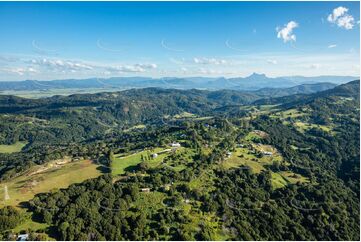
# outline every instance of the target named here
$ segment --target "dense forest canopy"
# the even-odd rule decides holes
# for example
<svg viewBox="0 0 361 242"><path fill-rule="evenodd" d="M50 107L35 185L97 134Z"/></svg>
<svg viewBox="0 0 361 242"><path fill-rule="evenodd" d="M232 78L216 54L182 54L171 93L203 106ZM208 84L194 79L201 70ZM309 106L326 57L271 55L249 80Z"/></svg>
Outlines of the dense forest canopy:
<svg viewBox="0 0 361 242"><path fill-rule="evenodd" d="M30 99L0 95L0 176L4 199L0 214L0 232L3 240L12 239L20 228L37 240L42 240L50 237L59 240L360 240L359 215L360 176L359 81L353 81L322 92L276 97L272 94L223 90L219 91L182 90L152 88L127 90L119 92L62 96L38 99ZM83 181L72 182L67 170L69 187L52 187L23 201L12 201L15 194L35 191L68 167L78 166L80 170L95 165L99 174ZM25 227L30 222L41 224L41 228ZM25 220L24 214L32 215Z"/></svg>

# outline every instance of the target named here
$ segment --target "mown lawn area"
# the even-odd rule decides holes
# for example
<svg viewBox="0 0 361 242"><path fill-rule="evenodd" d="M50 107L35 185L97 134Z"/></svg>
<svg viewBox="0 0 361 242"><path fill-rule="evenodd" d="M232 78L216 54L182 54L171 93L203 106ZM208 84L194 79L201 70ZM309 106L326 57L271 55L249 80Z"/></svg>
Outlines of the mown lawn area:
<svg viewBox="0 0 361 242"><path fill-rule="evenodd" d="M152 150L145 150L132 154L125 156L122 155L124 154L115 154L111 164L111 167L112 175L121 175L125 173L127 171L131 172L136 170L136 166L140 163L142 162L142 156L144 161L148 163L150 167L154 167L160 164L164 158L168 155L169 155L169 151L165 151L165 150L169 150L171 148L163 148L159 147ZM155 158L152 158L152 154L153 154L156 153L159 155Z"/></svg>

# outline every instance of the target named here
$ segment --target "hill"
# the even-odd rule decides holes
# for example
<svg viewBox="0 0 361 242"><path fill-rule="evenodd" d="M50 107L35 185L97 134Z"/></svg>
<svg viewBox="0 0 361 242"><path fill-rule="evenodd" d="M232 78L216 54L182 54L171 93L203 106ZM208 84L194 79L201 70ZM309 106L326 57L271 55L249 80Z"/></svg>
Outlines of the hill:
<svg viewBox="0 0 361 242"><path fill-rule="evenodd" d="M62 80L45 81L29 80L12 82L0 81L0 91L4 92L7 91L11 92L28 91L41 91L63 89L86 89L84 90L99 89L116 90L136 88L158 87L167 89L171 88L182 89L199 89L218 90L222 89L243 90L257 90L263 88L287 88L303 84L314 84L324 82L338 84L357 79L357 77L336 77L332 76L310 77L284 77L270 78L263 74L254 73L248 77L238 78L225 78L189 77L179 78L173 77L159 78L137 77L123 77L101 78L92 78L76 80L72 79Z"/></svg>
<svg viewBox="0 0 361 242"><path fill-rule="evenodd" d="M6 150L21 142L22 146L7 153L0 153L0 172L6 204L21 204L29 213L24 221L23 211L8 207L1 208L2 229L0 235L3 239L15 228L21 228L32 235L45 234L59 240L359 240L359 166L359 81L353 81L327 90L309 94L298 94L277 98L263 98L268 95L282 95L280 90L263 90L263 94L232 90L215 91L163 89L156 88L134 89L111 93L81 94L35 99L28 99L11 96L1 96L0 121L0 139ZM68 156L70 162L53 169L52 165ZM301 86L303 92L325 87ZM298 92L292 88L289 92ZM10 200L17 197L19 201Z"/></svg>

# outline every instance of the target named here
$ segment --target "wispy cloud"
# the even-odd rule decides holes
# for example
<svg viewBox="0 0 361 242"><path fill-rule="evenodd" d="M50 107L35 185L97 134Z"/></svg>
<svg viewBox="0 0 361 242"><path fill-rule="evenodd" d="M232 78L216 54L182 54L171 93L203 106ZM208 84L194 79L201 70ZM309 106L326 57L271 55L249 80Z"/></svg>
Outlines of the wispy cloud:
<svg viewBox="0 0 361 242"><path fill-rule="evenodd" d="M227 61L223 59L210 58L202 57L198 58L197 57L193 58L194 63L198 64L209 65L218 65L227 64Z"/></svg>
<svg viewBox="0 0 361 242"><path fill-rule="evenodd" d="M39 45L36 40L33 40L32 42L32 46L35 52L41 55L57 55L57 50L53 49L49 49L41 47Z"/></svg>
<svg viewBox="0 0 361 242"><path fill-rule="evenodd" d="M125 49L111 48L109 47L104 44L103 43L99 38L96 43L96 45L99 49L109 52L121 52Z"/></svg>
<svg viewBox="0 0 361 242"><path fill-rule="evenodd" d="M113 72L117 73L118 72L131 73L135 73L140 72L138 73L144 72L149 69L153 69L157 68L157 65L152 63L150 64L141 64L127 65L123 65L108 67L104 68L109 72L110 75Z"/></svg>
<svg viewBox="0 0 361 242"><path fill-rule="evenodd" d="M71 73L77 73L80 75L99 75L99 73L113 74L124 73L142 73L158 68L157 64L153 63L118 64L94 63L84 61L72 60L56 58L35 58L37 57L28 58L24 57L20 58L7 58L6 56L0 58L3 66L10 66L10 62L12 67L4 68L0 69L0 73L1 72L12 74L16 74L22 76L34 74L45 74L53 75L55 74L68 75Z"/></svg>
<svg viewBox="0 0 361 242"><path fill-rule="evenodd" d="M337 24L337 26L343 28L347 30L353 29L355 21L353 17L353 16L348 14L348 9L344 7L340 6L340 7L334 9L332 13L328 15L328 16L327 20L332 23Z"/></svg>
<svg viewBox="0 0 361 242"><path fill-rule="evenodd" d="M225 42L225 46L230 49L233 50L241 52L245 52L247 50L245 50L235 47L232 45L231 44L229 40L226 40Z"/></svg>
<svg viewBox="0 0 361 242"><path fill-rule="evenodd" d="M197 74L206 75L219 75L217 76L224 75L235 74L235 72L220 70L218 70L210 68L199 68L196 72Z"/></svg>
<svg viewBox="0 0 361 242"><path fill-rule="evenodd" d="M57 71L67 72L68 71L76 71L89 70L93 70L93 66L84 63L67 60L55 59L51 59L43 58L41 59L33 59L29 61L29 64L35 65L41 67Z"/></svg>
<svg viewBox="0 0 361 242"><path fill-rule="evenodd" d="M5 68L2 70L8 73L11 73L16 74L21 76L26 75L41 73L39 71L31 67L16 67L14 68Z"/></svg>
<svg viewBox="0 0 361 242"><path fill-rule="evenodd" d="M286 24L285 24L283 28L278 27L276 28L277 34L277 38L283 39L283 40L285 43L291 41L291 42L294 41L295 43L296 39L296 35L294 33L293 35L293 30L299 26L297 22L293 21L291 21Z"/></svg>
<svg viewBox="0 0 361 242"><path fill-rule="evenodd" d="M165 49L171 51L178 52L182 52L185 50L181 49L175 48L169 46L164 39L162 40L161 41L161 46Z"/></svg>
<svg viewBox="0 0 361 242"><path fill-rule="evenodd" d="M335 44L331 44L327 46L329 47L327 48L334 48L338 46Z"/></svg>

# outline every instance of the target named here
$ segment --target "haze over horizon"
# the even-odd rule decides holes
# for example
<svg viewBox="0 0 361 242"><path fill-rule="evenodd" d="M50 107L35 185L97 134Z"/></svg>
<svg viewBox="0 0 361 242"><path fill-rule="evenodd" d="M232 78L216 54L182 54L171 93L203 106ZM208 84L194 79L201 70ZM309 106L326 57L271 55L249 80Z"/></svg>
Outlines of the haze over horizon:
<svg viewBox="0 0 361 242"><path fill-rule="evenodd" d="M78 81L90 79L104 79L125 78L123 79L130 78L147 78L156 80L161 79L184 79L203 78L207 79L208 78L212 80L220 79L225 78L223 79L241 78L245 79L254 76L254 75L263 76L266 78L298 78L296 77L305 78L322 78L331 77L336 78L349 77L353 77L358 80L361 77L358 75L327 75L307 76L301 75L279 76L271 76L265 73L252 72L252 73L239 76L228 77L224 76L204 76L200 75L188 76L168 76L156 77L137 75L128 75L120 76L122 75L106 76L92 76L84 78L71 78L73 77L67 78L62 78L56 79L58 78L48 79L27 79L13 80L14 82L31 81L38 81L42 82L42 81L46 82L53 81L74 80ZM9 82L6 80L1 80L0 78L0 82Z"/></svg>
<svg viewBox="0 0 361 242"><path fill-rule="evenodd" d="M264 73L269 77L299 76L359 76L360 48L359 2L270 2L266 3L250 2L209 2L200 4L195 2L171 2L145 3L109 2L105 3L93 2L67 2L37 3L25 2L19 3L4 2L0 4L0 27L2 31L2 38L0 42L0 81L45 80L126 77L138 76L155 78L166 77L246 77L254 73Z"/></svg>

